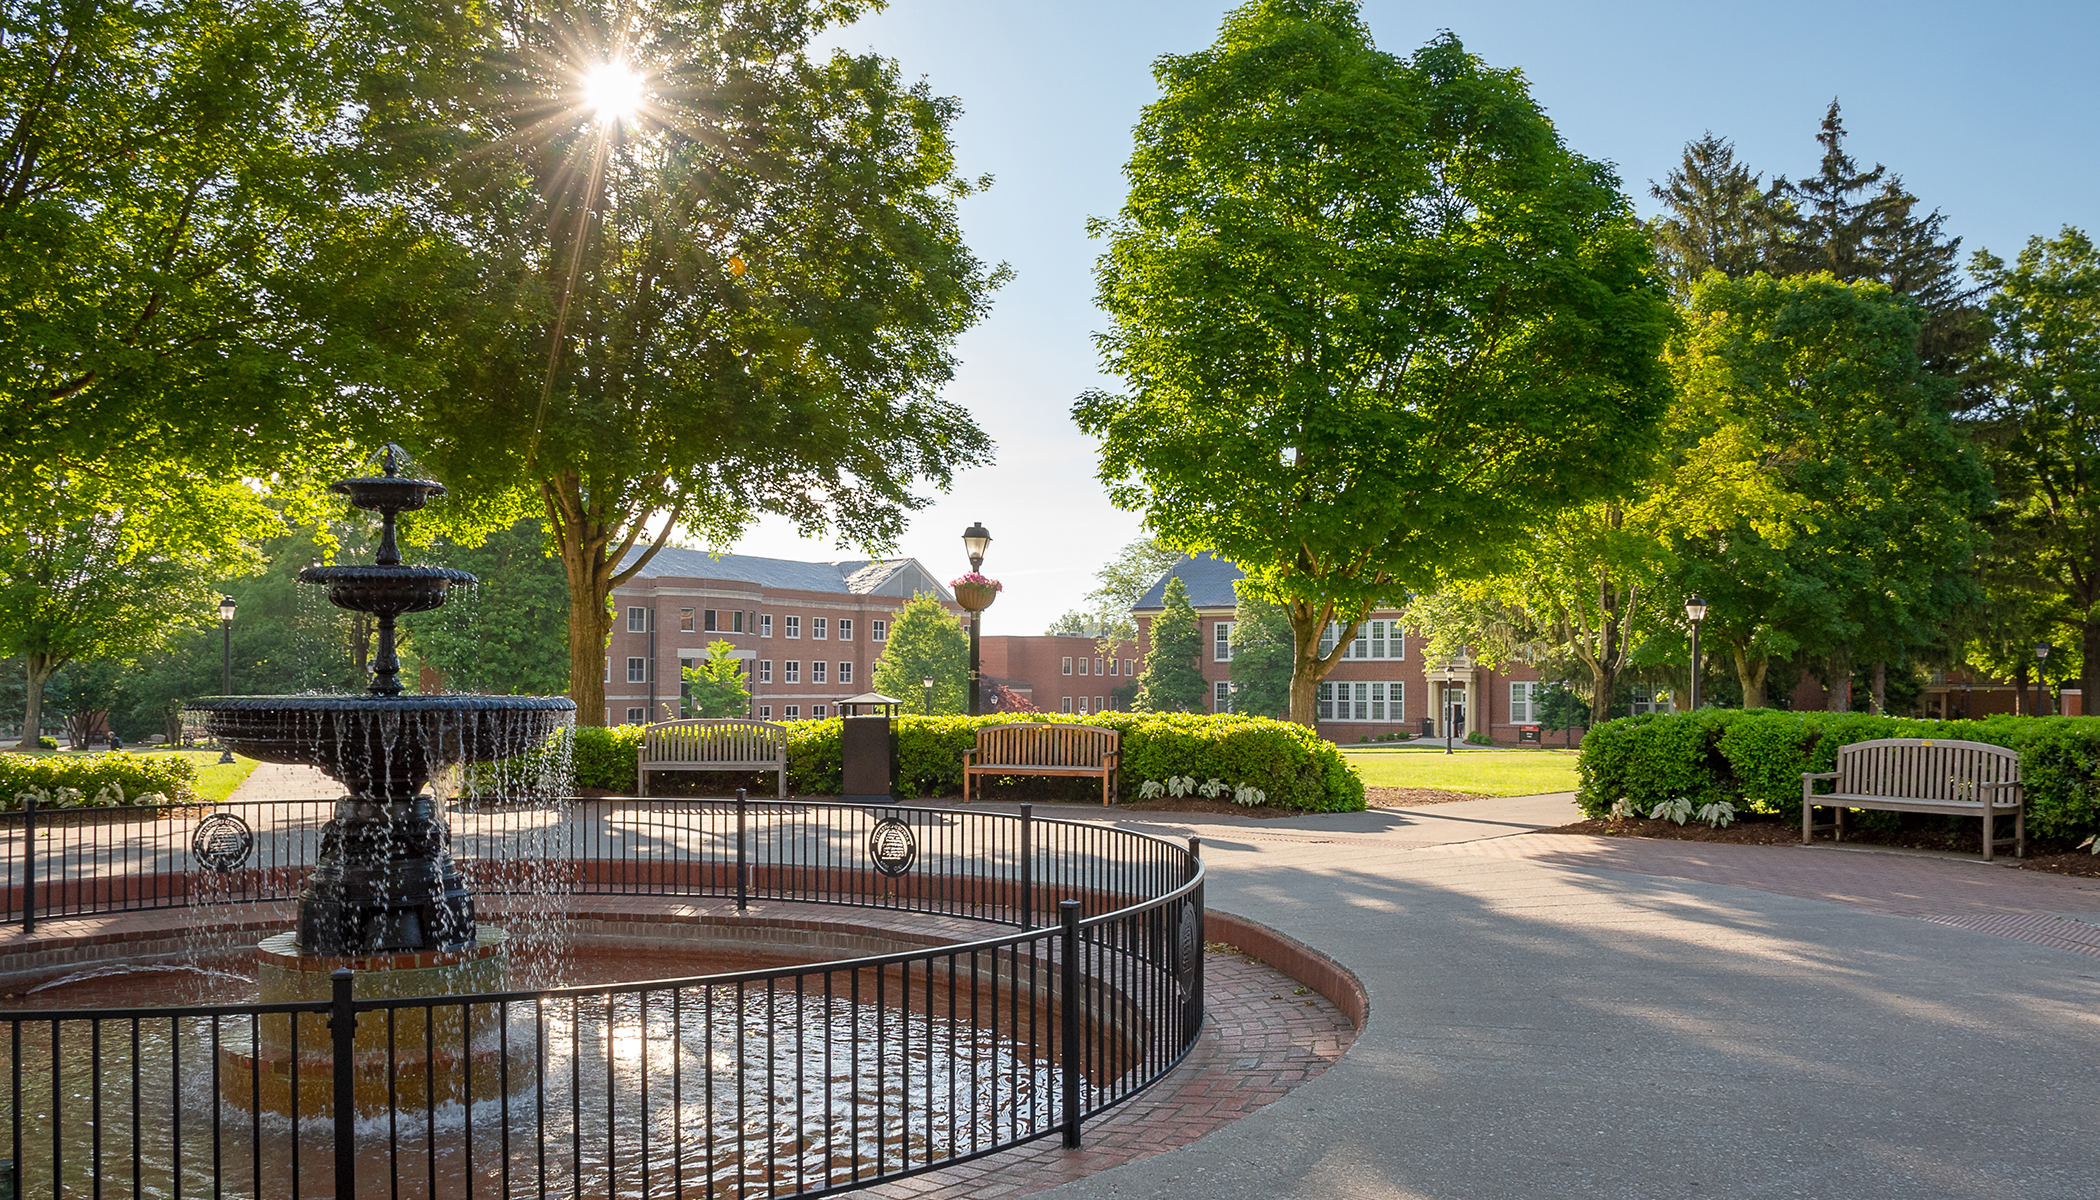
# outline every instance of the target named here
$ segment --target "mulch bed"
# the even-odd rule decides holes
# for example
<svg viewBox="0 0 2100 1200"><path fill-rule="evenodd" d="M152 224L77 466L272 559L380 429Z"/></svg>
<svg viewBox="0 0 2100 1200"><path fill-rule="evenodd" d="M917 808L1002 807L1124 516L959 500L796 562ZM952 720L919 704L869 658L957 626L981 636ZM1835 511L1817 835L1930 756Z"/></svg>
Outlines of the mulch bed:
<svg viewBox="0 0 2100 1200"><path fill-rule="evenodd" d="M1799 828L1770 821L1739 821L1724 828L1711 828L1702 823L1690 822L1680 826L1668 820L1644 818L1630 818L1621 820L1591 819L1544 831L1554 833L1623 837L1642 837L1709 842L1767 845L1799 842Z"/></svg>
<svg viewBox="0 0 2100 1200"><path fill-rule="evenodd" d="M2079 877L2100 877L2100 857L2082 850L2070 852L2033 856L2019 863L2020 868Z"/></svg>
<svg viewBox="0 0 2100 1200"><path fill-rule="evenodd" d="M1681 826L1671 821L1645 818L1585 820L1544 832L1619 837L1643 837L1705 842L1765 845L1800 844L1800 830L1795 823L1752 817L1718 830L1692 820ZM1845 843L1958 853L1977 857L1980 828L1954 829L1908 826L1894 830L1872 830L1849 821ZM2028 858L2018 861L2005 856L1998 860L2022 869L2082 877L2100 877L2100 858L2083 851L2062 851L2068 841L2049 843L2030 836ZM1827 844L1827 834L1818 834L1817 844Z"/></svg>
<svg viewBox="0 0 2100 1200"><path fill-rule="evenodd" d="M1371 808L1407 808L1492 798L1485 795L1435 789L1394 787L1366 787L1366 805Z"/></svg>

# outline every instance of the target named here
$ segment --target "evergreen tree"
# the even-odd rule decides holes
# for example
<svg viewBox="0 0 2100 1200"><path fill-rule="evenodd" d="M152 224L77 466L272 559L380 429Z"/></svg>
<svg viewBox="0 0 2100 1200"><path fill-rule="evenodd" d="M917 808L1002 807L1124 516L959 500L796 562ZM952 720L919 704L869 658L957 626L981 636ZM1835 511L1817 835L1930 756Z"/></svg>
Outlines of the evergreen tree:
<svg viewBox="0 0 2100 1200"><path fill-rule="evenodd" d="M1666 212L1649 223L1661 263L1680 301L1688 299L1692 283L1712 270L1740 279L1760 270L1771 270L1784 208L1776 193L1764 185L1762 177L1735 160L1733 144L1710 132L1685 147L1680 166L1669 173L1662 184L1650 184L1650 194L1665 205Z"/></svg>
<svg viewBox="0 0 2100 1200"><path fill-rule="evenodd" d="M882 654L873 667L872 682L875 691L903 700L906 711L915 711L925 690L923 679L934 679L932 709L935 714L963 714L968 702L968 637L960 623L933 594L920 593L900 609L893 621Z"/></svg>
<svg viewBox="0 0 2100 1200"><path fill-rule="evenodd" d="M1138 711L1161 712L1207 712L1210 691L1200 669L1201 638L1198 617L1188 599L1186 586L1178 576L1169 579L1164 594L1164 610L1151 622L1149 645L1134 706Z"/></svg>
<svg viewBox="0 0 2100 1200"><path fill-rule="evenodd" d="M1293 634L1282 606L1242 592L1238 597L1231 635L1232 712L1283 719L1288 718L1290 682L1293 666Z"/></svg>
<svg viewBox="0 0 2100 1200"><path fill-rule="evenodd" d="M700 663L683 669L682 678L685 694L680 702L685 716L700 718L721 718L744 717L750 715L750 696L741 663L735 656L735 645L727 640L719 639L709 643L707 658Z"/></svg>

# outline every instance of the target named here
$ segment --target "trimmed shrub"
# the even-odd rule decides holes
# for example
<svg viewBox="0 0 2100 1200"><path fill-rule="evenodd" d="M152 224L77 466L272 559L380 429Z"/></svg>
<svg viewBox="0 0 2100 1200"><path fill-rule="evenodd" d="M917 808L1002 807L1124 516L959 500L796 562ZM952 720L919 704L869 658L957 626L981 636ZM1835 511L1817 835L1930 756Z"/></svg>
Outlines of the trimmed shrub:
<svg viewBox="0 0 2100 1200"><path fill-rule="evenodd" d="M1095 725L1118 730L1123 736L1118 799L1135 799L1144 780L1179 775L1249 786L1264 792L1269 805L1313 811L1359 811L1365 807L1362 781L1333 745L1302 726L1266 718L1233 715L1109 713L1087 715L1031 714L1031 721ZM1010 716L899 716L892 722L897 744L896 794L902 799L960 796L963 754L973 747L978 727L1015 723ZM789 789L799 795L839 795L843 787L842 718L787 721ZM641 726L624 726L611 729L579 728L576 732L576 786L629 791L634 785ZM1035 796L1081 800L1099 795L1099 783L1084 778L1022 777ZM765 796L770 776L747 783L729 782ZM721 780L706 776L708 784L720 789Z"/></svg>
<svg viewBox="0 0 2100 1200"><path fill-rule="evenodd" d="M2100 829L2100 718L1995 716L1976 720L1939 721L1840 713L1707 709L1685 714L1652 714L1600 723L1585 736L1579 762L1579 804L1587 816L1602 817L1622 797L1643 811L1681 795L1697 806L1719 800L1793 821L1799 817L1802 773L1831 771L1842 745L1881 738L1927 738L1974 741L2014 748L2019 754L2031 833L2045 838L2076 838Z"/></svg>
<svg viewBox="0 0 2100 1200"><path fill-rule="evenodd" d="M195 767L188 758L173 754L146 756L120 751L90 755L44 756L0 752L0 809L13 810L21 807L21 795L35 791L47 797L39 805L55 799L63 788L80 793L79 807L116 803L114 792L98 804L106 789L121 788L127 801L145 793L159 793L171 802L194 800Z"/></svg>

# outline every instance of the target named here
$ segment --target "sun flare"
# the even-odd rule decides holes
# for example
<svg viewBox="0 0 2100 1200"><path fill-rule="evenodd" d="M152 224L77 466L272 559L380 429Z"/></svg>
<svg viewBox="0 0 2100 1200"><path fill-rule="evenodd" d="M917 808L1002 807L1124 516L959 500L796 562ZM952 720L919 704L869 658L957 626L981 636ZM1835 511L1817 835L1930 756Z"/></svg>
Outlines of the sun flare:
<svg viewBox="0 0 2100 1200"><path fill-rule="evenodd" d="M604 121L622 120L631 117L641 106L643 77L623 64L609 61L590 70L583 78L583 96L585 105Z"/></svg>

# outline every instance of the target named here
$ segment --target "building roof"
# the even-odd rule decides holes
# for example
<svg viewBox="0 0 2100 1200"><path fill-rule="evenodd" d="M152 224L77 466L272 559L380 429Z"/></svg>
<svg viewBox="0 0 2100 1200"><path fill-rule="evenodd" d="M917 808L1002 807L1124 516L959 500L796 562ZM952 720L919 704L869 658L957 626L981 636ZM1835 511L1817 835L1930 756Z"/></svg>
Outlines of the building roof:
<svg viewBox="0 0 2100 1200"><path fill-rule="evenodd" d="M1164 591L1170 578L1182 578L1190 603L1193 608L1233 608L1238 603L1234 584L1245 575L1235 563L1214 557L1210 552L1202 552L1182 562L1162 575L1133 606L1132 612L1159 611L1164 609Z"/></svg>
<svg viewBox="0 0 2100 1200"><path fill-rule="evenodd" d="M928 591L945 601L953 602L953 593L914 558L812 562L733 554L713 555L703 551L668 546L658 552L637 577L672 577L744 582L771 589L829 593L908 597Z"/></svg>

